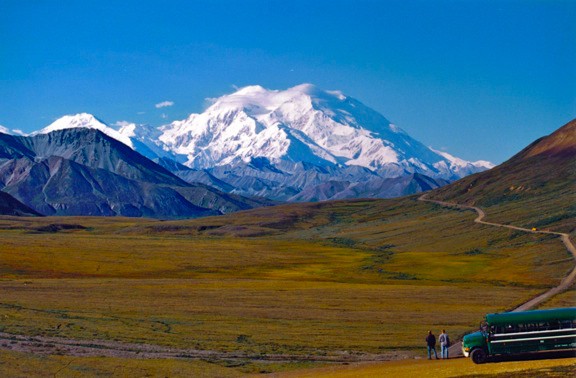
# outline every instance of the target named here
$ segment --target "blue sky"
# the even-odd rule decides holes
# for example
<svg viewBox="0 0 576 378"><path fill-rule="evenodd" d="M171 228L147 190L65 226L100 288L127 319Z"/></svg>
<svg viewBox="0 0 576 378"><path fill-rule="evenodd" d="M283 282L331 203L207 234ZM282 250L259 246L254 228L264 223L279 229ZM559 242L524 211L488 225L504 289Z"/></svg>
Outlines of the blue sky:
<svg viewBox="0 0 576 378"><path fill-rule="evenodd" d="M110 124L123 121L160 125L203 110L207 99L232 92L234 87L256 84L272 89L284 89L307 82L325 89L338 89L373 108L425 144L468 160L504 161L537 138L550 133L576 116L576 1L535 0L389 1L382 0L284 1L264 0L146 1L78 1L0 0L0 125L29 132L40 129L62 115L89 112ZM172 106L155 107L161 103Z"/></svg>

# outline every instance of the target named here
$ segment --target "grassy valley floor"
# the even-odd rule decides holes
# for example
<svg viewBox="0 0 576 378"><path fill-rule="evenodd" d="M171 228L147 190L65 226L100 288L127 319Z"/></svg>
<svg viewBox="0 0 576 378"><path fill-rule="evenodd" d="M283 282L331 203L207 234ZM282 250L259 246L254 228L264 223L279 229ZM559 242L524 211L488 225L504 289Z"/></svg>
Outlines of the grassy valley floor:
<svg viewBox="0 0 576 378"><path fill-rule="evenodd" d="M426 331L445 328L454 340L475 328L486 313L508 310L557 284L574 263L560 242L549 235L531 235L472 223L474 212L456 211L408 198L394 201L376 200L293 205L238 213L231 216L167 222L141 219L103 218L0 218L0 331L8 334L158 345L164 347L234 353L251 358L182 361L168 358L161 361L72 356L36 355L10 350L10 340L2 344L0 371L15 376L43 375L47 370L32 370L36 360L47 366L97 370L95 361L99 361L104 376L115 366L144 366L145 371L196 371L195 376L228 376L299 369L340 359L345 362L421 356ZM279 354L287 358L273 363L253 357ZM28 370L19 370L16 360L30 361ZM100 375L98 371L87 370L89 375Z"/></svg>

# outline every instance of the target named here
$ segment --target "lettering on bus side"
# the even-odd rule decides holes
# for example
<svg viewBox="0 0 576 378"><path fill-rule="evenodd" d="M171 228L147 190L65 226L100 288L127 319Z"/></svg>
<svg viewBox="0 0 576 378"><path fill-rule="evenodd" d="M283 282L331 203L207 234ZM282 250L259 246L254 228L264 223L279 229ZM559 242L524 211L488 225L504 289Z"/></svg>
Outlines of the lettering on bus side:
<svg viewBox="0 0 576 378"><path fill-rule="evenodd" d="M561 321L537 322L518 324L509 324L492 326L490 334L489 343L490 354L509 354L571 348L576 347L576 321L566 320Z"/></svg>

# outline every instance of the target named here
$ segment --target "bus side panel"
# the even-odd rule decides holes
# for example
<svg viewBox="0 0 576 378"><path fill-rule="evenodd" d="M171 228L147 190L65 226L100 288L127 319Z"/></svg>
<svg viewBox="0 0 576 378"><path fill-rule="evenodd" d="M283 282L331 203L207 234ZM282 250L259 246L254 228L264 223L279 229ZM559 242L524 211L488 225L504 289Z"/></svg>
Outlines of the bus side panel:
<svg viewBox="0 0 576 378"><path fill-rule="evenodd" d="M576 330L565 330L561 332L538 333L540 334L529 333L524 335L513 334L515 335L497 334L490 339L489 348L490 354L511 354L563 349L576 348Z"/></svg>

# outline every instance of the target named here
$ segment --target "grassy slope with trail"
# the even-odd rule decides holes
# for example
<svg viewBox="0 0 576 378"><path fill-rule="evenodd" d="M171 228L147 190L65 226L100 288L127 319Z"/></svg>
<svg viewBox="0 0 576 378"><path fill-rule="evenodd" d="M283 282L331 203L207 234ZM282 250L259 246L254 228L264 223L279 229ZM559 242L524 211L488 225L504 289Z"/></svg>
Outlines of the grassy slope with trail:
<svg viewBox="0 0 576 378"><path fill-rule="evenodd" d="M488 215L487 221L514 225L521 227L542 229L570 234L573 239L576 235L576 121L573 120L551 134L536 141L504 163L488 171L466 177L452 184L432 191L429 197L432 199L482 207Z"/></svg>

